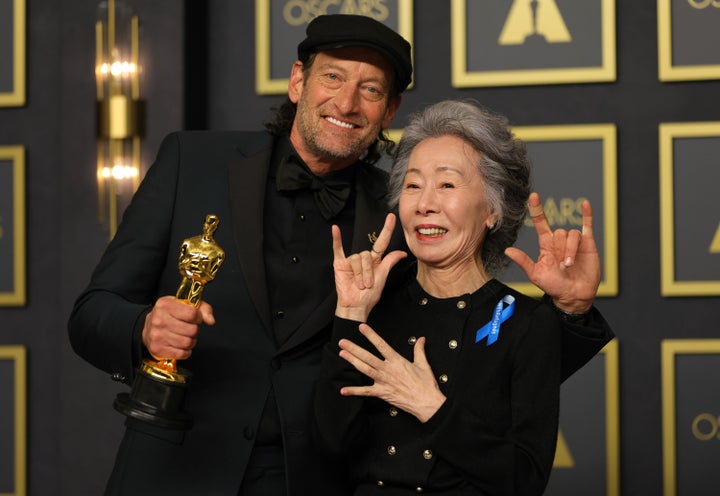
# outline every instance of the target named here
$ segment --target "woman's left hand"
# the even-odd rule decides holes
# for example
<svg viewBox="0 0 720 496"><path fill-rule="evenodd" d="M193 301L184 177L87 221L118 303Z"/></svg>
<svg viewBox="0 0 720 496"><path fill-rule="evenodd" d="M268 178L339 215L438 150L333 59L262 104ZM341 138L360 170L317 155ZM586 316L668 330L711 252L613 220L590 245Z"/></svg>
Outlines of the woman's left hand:
<svg viewBox="0 0 720 496"><path fill-rule="evenodd" d="M410 362L399 354L391 347L367 324L361 324L358 329L376 348L384 359L379 358L363 348L346 339L339 340L340 356L349 362L360 372L371 378L375 382L370 386L354 386L343 387L340 392L344 396L366 396L379 398L413 415L424 423L432 417L444 402L446 397L440 390L424 351L425 337L418 338L414 346L414 361Z"/></svg>
<svg viewBox="0 0 720 496"><path fill-rule="evenodd" d="M536 229L540 252L536 263L523 251L514 247L507 248L504 253L524 271L530 281L550 296L557 307L566 312L573 313L584 313L590 310L593 304L601 278L601 263L592 228L592 210L589 201L585 200L582 205L582 231L574 229L569 231L562 229L552 230L546 217L538 193L532 193L529 198L529 211Z"/></svg>

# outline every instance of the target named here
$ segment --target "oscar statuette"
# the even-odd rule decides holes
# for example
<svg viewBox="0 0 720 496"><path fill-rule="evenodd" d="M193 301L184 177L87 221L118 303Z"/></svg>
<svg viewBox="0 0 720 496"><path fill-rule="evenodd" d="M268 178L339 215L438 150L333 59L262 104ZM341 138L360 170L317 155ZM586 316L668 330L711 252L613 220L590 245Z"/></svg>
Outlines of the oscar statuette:
<svg viewBox="0 0 720 496"><path fill-rule="evenodd" d="M178 367L175 359L156 358L156 360L145 359L141 364L132 386L131 393L119 393L114 402L114 408L126 416L150 423L156 426L179 430L188 430L192 425L192 418L183 409L185 394L192 374L188 370ZM178 267L182 280L176 294L176 298L197 308L200 304L204 287L213 280L225 256L224 252L212 237L220 221L216 215L208 214L205 220L202 234L185 240L181 246Z"/></svg>

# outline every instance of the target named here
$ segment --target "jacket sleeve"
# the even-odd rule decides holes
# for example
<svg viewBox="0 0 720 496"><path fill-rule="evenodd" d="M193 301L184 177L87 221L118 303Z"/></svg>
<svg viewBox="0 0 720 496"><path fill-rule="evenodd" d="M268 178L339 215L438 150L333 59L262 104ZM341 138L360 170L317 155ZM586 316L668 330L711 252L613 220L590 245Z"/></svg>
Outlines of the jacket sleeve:
<svg viewBox="0 0 720 496"><path fill-rule="evenodd" d="M615 336L609 325L596 307L592 307L586 318L576 323L561 319L562 327L562 362L561 378L563 382L586 364L597 354L601 351L606 344L612 340ZM545 295L542 300L548 307L552 305L549 296Z"/></svg>
<svg viewBox="0 0 720 496"><path fill-rule="evenodd" d="M135 369L142 355L140 332L147 314L157 298L158 283L169 256L168 240L174 204L179 158L179 140L177 134L170 134L162 143L155 162L150 168L124 214L116 235L106 249L92 275L88 286L75 302L68 324L71 345L77 354L96 367L111 374L116 374L126 382L131 382Z"/></svg>
<svg viewBox="0 0 720 496"><path fill-rule="evenodd" d="M440 457L464 474L469 483L489 495L541 495L546 487L552 467L557 439L559 406L561 328L558 317L545 305L539 305L530 316L528 329L516 344L512 360L510 377L495 376L493 380L510 382L508 417L499 422L497 418L490 419L487 413L493 398L458 395L448 399L441 408L425 425L431 442Z"/></svg>

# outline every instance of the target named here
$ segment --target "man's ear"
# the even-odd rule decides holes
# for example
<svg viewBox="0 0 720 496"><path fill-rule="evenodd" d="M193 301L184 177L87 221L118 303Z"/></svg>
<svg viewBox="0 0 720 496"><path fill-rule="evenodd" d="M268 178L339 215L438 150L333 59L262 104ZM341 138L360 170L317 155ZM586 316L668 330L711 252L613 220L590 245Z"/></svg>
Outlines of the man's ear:
<svg viewBox="0 0 720 496"><path fill-rule="evenodd" d="M304 85L303 63L298 60L293 64L288 85L288 96L292 103L297 103L302 93Z"/></svg>

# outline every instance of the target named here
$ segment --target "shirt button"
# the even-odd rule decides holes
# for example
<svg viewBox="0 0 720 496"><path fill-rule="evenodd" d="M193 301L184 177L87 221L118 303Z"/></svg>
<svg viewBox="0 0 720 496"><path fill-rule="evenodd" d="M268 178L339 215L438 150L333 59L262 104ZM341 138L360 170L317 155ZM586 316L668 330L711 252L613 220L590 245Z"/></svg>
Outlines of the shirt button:
<svg viewBox="0 0 720 496"><path fill-rule="evenodd" d="M416 493L423 493L424 491L425 490L421 487L417 487L416 489Z"/></svg>
<svg viewBox="0 0 720 496"><path fill-rule="evenodd" d="M428 299L427 298L423 298L419 301L419 305L423 306L427 305L428 301Z"/></svg>
<svg viewBox="0 0 720 496"><path fill-rule="evenodd" d="M384 482L382 480L378 480L377 482L377 486L379 487L383 487L384 486Z"/></svg>
<svg viewBox="0 0 720 496"><path fill-rule="evenodd" d="M412 337L409 337L407 342L408 342L409 345L414 345L416 343L417 339L418 338L414 336L410 336Z"/></svg>
<svg viewBox="0 0 720 496"><path fill-rule="evenodd" d="M286 316L285 315L284 311L281 310L276 312L276 316L278 319L282 319Z"/></svg>
<svg viewBox="0 0 720 496"><path fill-rule="evenodd" d="M427 449L423 451L423 457L427 460L428 460L432 459L433 455L432 451L428 449Z"/></svg>
<svg viewBox="0 0 720 496"><path fill-rule="evenodd" d="M457 340L451 339L448 343L449 348L454 350L455 349L457 348L458 344Z"/></svg>
<svg viewBox="0 0 720 496"><path fill-rule="evenodd" d="M390 456L395 455L397 451L395 446L391 445L387 447L387 451Z"/></svg>
<svg viewBox="0 0 720 496"><path fill-rule="evenodd" d="M447 374L443 374L439 376L439 381L442 383L447 383L449 379Z"/></svg>
<svg viewBox="0 0 720 496"><path fill-rule="evenodd" d="M397 408L393 407L392 406L389 410L389 414L391 417L395 417L398 415L398 411Z"/></svg>
<svg viewBox="0 0 720 496"><path fill-rule="evenodd" d="M299 263L300 260L299 259L297 256L293 256L291 259L292 262L296 264Z"/></svg>
<svg viewBox="0 0 720 496"><path fill-rule="evenodd" d="M298 218L300 221L304 221L306 220L306 216L303 214L299 214Z"/></svg>
<svg viewBox="0 0 720 496"><path fill-rule="evenodd" d="M458 309L464 309L466 306L466 302L462 300L459 300L456 305Z"/></svg>

